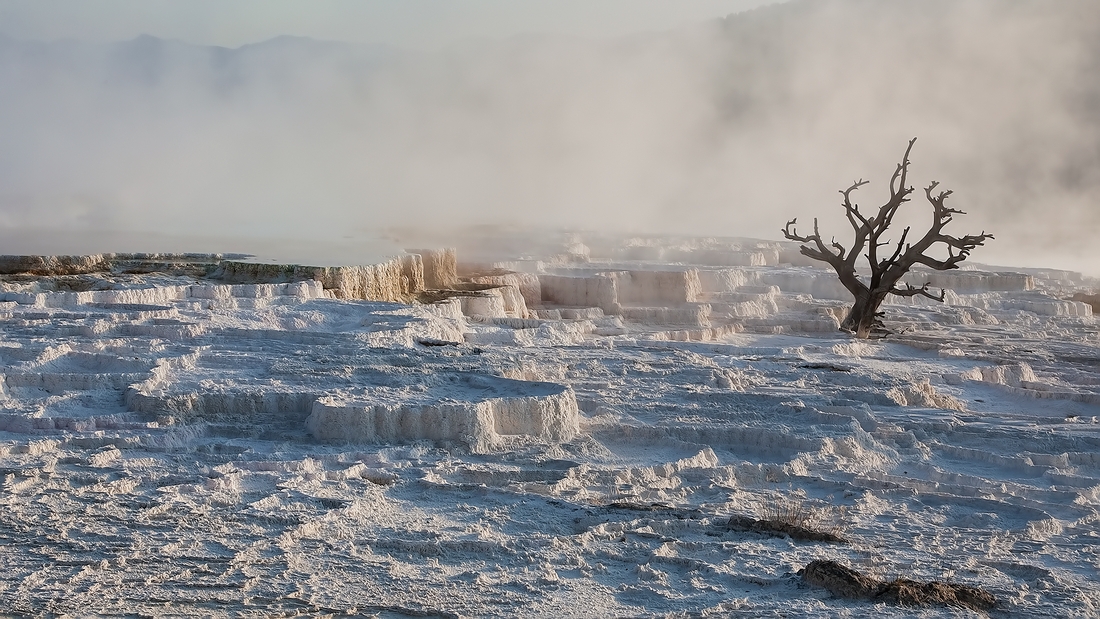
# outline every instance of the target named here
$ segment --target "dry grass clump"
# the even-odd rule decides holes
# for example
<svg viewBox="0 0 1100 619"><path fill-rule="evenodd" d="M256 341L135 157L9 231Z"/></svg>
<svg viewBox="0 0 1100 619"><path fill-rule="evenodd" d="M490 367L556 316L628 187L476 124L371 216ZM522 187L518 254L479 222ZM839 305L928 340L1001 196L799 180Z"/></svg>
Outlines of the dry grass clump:
<svg viewBox="0 0 1100 619"><path fill-rule="evenodd" d="M762 505L762 520L784 523L796 527L821 529L834 534L839 534L843 527L842 518L844 509L840 507L828 506L816 506L804 497L794 494L783 496L771 494L771 498Z"/></svg>
<svg viewBox="0 0 1100 619"><path fill-rule="evenodd" d="M842 506L824 505L816 505L802 495L792 493L786 495L772 494L762 507L762 520L786 525L794 528L810 530L840 539L845 528L846 508Z"/></svg>
<svg viewBox="0 0 1100 619"><path fill-rule="evenodd" d="M815 506L805 497L797 494L781 495L777 493L770 495L761 507L759 520L744 516L732 516L727 524L727 529L755 532L774 535L785 535L795 540L841 543L848 542L843 536L845 510L841 507L827 506Z"/></svg>

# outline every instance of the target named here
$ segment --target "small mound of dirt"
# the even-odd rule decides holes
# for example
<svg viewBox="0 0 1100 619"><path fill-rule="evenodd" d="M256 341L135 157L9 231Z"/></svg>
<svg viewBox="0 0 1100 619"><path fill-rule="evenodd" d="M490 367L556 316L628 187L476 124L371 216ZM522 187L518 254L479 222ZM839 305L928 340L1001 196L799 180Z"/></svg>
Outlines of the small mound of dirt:
<svg viewBox="0 0 1100 619"><path fill-rule="evenodd" d="M899 579L885 583L875 597L878 600L903 605L921 606L935 604L966 607L975 610L987 610L996 607L996 601L993 595L978 588L955 584L936 582L923 583L907 579Z"/></svg>
<svg viewBox="0 0 1100 619"><path fill-rule="evenodd" d="M996 599L992 594L981 589L964 585L936 582L924 583L908 579L900 578L893 581L881 581L864 575L835 561L815 560L806 566L802 572L802 579L809 584L825 588L838 597L913 606L943 605L962 607L977 611L989 610L996 607Z"/></svg>
<svg viewBox="0 0 1100 619"><path fill-rule="evenodd" d="M809 584L825 588L837 596L852 599L860 599L871 598L875 596L882 582L863 575L852 569L833 561L816 560L807 565L802 574L803 580Z"/></svg>
<svg viewBox="0 0 1100 619"><path fill-rule="evenodd" d="M846 539L830 532L817 530L791 523L778 520L759 520L744 516L732 516L726 524L728 530L755 532L769 535L780 536L785 535L794 540L839 543L849 543Z"/></svg>

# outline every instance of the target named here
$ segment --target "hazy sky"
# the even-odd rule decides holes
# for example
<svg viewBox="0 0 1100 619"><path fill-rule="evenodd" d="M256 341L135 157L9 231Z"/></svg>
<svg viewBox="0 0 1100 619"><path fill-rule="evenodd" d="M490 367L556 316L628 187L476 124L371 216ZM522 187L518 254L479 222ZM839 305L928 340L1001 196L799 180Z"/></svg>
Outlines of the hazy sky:
<svg viewBox="0 0 1100 619"><path fill-rule="evenodd" d="M92 41L121 41L143 34L180 39L192 43L235 47L285 34L360 43L379 43L410 48L433 48L470 37L504 37L526 33L548 33L599 37L668 28L778 2L774 0L98 0L0 0L0 33L17 38L47 40L70 38Z"/></svg>
<svg viewBox="0 0 1100 619"><path fill-rule="evenodd" d="M807 225L820 215L824 235L847 235L836 192L861 176L872 181L857 197L866 207L886 199L888 179L909 138L918 136L911 177L919 192L896 223L926 230L930 212L919 188L935 179L954 192L952 207L968 211L950 230L957 234L991 231L998 239L974 254L974 261L1068 266L1100 275L1100 148L1100 0L796 0L776 4L755 0L302 0L97 0L0 0L0 231L15 237L46 229L102 238L88 231L295 239L369 238L404 225L439 231L486 223L774 238L792 216ZM323 43L318 39L390 45L412 52Z"/></svg>

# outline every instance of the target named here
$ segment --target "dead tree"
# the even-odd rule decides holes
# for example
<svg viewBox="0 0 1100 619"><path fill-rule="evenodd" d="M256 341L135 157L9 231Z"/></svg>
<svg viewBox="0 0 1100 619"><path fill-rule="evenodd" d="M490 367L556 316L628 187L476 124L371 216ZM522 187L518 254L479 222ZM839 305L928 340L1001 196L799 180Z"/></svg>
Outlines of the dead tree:
<svg viewBox="0 0 1100 619"><path fill-rule="evenodd" d="M836 272L841 282L854 298L854 303L840 327L862 338L868 338L874 329L881 326L879 308L888 295L911 297L922 296L942 302L946 295L942 288L938 295L930 292L928 282L918 288L907 283L902 289L897 283L917 264L936 270L956 269L975 247L994 237L985 233L956 237L942 232L954 215L966 213L943 205L951 191L935 192L939 182L932 181L924 192L933 209L932 225L919 241L908 243L910 228L905 228L896 244L883 239L899 207L908 200L914 188L906 186L910 152L917 138L913 138L909 143L902 160L897 166L890 183L890 199L874 214L866 217L852 200L852 193L869 182L860 179L841 192L845 214L854 231L854 239L850 251L833 238L828 245L823 241L815 217L813 234L802 236L795 230L796 218L789 221L783 230L785 238L802 243L800 253L810 258L828 263ZM856 265L861 255L865 256L870 270L869 278L858 273ZM947 250L947 258L935 259L927 253L934 248Z"/></svg>

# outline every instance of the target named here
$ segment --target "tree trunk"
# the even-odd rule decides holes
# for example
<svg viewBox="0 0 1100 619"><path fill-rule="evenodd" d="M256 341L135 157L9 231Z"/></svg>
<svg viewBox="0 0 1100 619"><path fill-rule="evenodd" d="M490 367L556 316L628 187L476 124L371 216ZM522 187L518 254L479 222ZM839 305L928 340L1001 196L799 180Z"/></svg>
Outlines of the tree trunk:
<svg viewBox="0 0 1100 619"><path fill-rule="evenodd" d="M877 323L877 313L884 300L884 295L877 295L870 292L870 291L856 296L855 302L841 325L841 329L854 333L859 339L868 339Z"/></svg>

